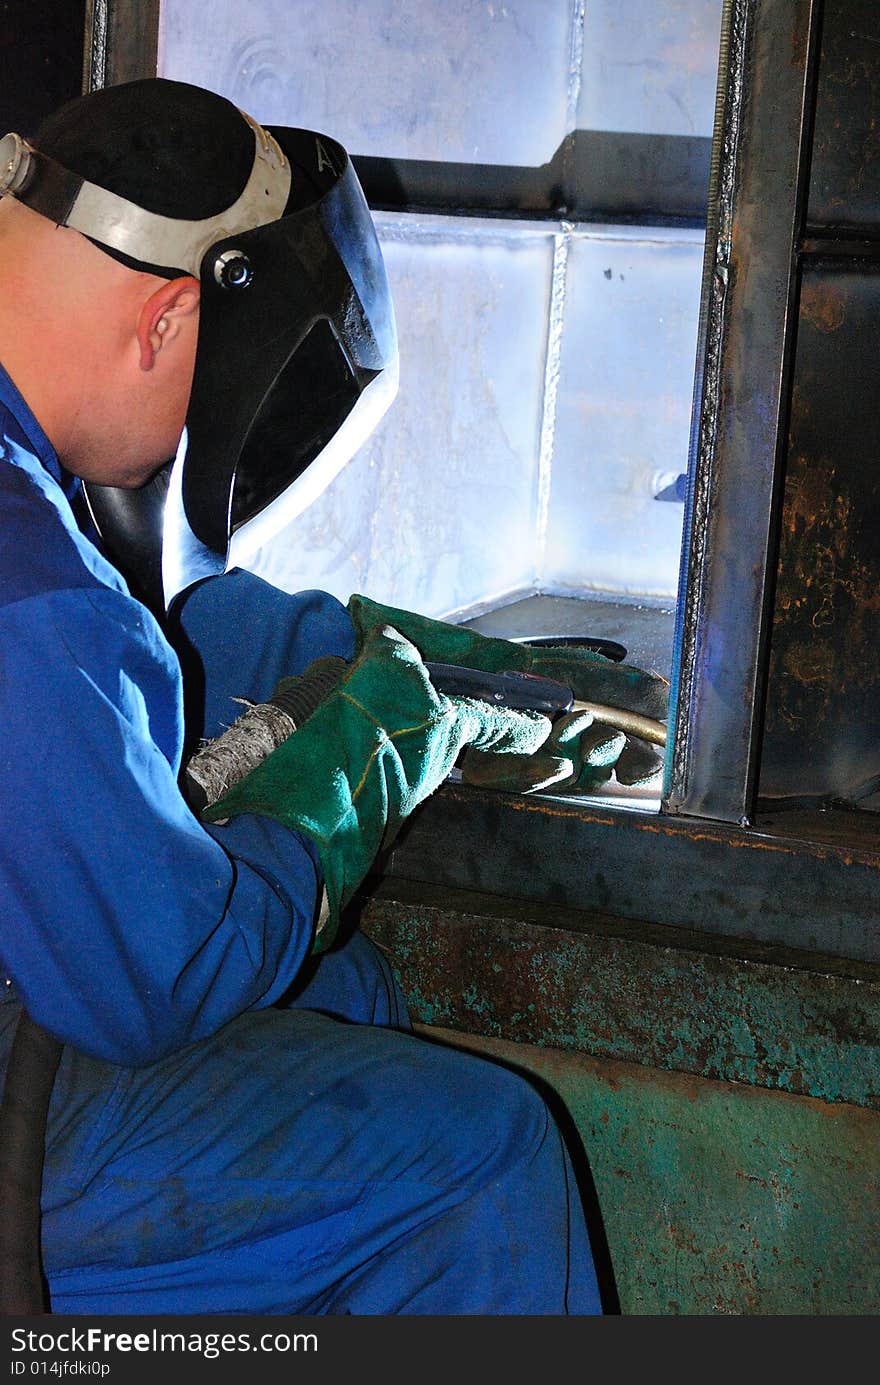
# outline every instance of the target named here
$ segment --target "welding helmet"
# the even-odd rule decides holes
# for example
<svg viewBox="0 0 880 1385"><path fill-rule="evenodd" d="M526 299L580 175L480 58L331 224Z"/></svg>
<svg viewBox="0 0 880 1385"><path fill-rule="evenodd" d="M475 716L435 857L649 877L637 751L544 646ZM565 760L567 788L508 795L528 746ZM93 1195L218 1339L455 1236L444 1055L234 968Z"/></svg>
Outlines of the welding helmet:
<svg viewBox="0 0 880 1385"><path fill-rule="evenodd" d="M129 267L172 278L184 274L200 279L201 297L195 371L184 433L176 458L150 483L136 492L86 483L89 506L111 554L125 571L125 556L139 566L137 586L155 591L159 563L164 605L194 580L245 560L320 494L374 428L397 391L397 345L394 315L383 261L369 209L347 152L333 138L309 130L262 126L223 97L185 83L156 78L101 89L69 103L42 125L32 141L10 133L0 143L0 189L58 224L72 227Z"/></svg>

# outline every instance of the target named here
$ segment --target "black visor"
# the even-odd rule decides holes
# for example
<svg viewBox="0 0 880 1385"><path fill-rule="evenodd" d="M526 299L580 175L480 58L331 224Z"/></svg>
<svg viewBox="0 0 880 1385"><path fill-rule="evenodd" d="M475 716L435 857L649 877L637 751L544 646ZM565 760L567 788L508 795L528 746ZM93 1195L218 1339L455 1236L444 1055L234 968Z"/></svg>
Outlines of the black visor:
<svg viewBox="0 0 880 1385"><path fill-rule="evenodd" d="M232 533L277 499L321 457L365 391L387 370L396 383L396 333L384 265L370 214L349 158L338 143L309 132L275 128L271 132L292 165L292 187L309 200L282 218L215 244L203 258L200 331L194 382L187 419L188 444L182 476L182 496L187 522L198 539L215 552L225 554ZM228 284L223 272L231 265L241 282Z"/></svg>

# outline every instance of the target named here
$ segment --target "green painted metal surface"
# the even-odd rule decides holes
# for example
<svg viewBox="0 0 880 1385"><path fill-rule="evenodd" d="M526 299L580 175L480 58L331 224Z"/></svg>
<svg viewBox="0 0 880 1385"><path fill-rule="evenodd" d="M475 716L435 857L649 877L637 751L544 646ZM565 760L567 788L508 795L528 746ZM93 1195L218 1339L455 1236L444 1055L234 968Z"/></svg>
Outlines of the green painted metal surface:
<svg viewBox="0 0 880 1385"><path fill-rule="evenodd" d="M625 1314L875 1315L880 1311L880 984L876 968L677 929L458 892L424 898L424 887L394 880L364 904L360 925L389 953L415 1019L431 1036L501 1060L540 1077L576 1150L585 1150L610 1254L619 1308Z"/></svg>
<svg viewBox="0 0 880 1385"><path fill-rule="evenodd" d="M468 1032L683 1072L880 1109L880 969L861 965L849 971L837 960L808 959L740 943L740 951L723 952L711 938L687 931L581 916L547 906L530 912L525 904L459 895L453 904L423 903L416 890L412 899L372 899L362 917L365 930L391 952L415 1019Z"/></svg>
<svg viewBox="0 0 880 1385"><path fill-rule="evenodd" d="M538 1047L432 1029L431 1034L538 1075L558 1094L572 1118L588 1157L610 1253L621 1313L647 1315L876 1315L880 1308L880 1114L842 1103L828 1103L737 1084L723 1083Z"/></svg>

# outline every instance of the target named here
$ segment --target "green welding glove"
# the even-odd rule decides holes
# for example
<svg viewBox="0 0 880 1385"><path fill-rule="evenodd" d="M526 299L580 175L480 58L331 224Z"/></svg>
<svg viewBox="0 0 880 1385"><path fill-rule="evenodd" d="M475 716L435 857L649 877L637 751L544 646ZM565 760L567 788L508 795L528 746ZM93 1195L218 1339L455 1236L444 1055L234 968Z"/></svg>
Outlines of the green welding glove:
<svg viewBox="0 0 880 1385"><path fill-rule="evenodd" d="M436 693L416 647L383 621L368 631L347 674L296 731L202 816L212 822L250 811L267 815L315 840L322 861L330 918L322 928L315 951L324 951L336 933L341 912L383 848L390 844L405 818L446 779L465 745L488 753L526 755L535 752L550 733L552 723L544 716Z"/></svg>
<svg viewBox="0 0 880 1385"><path fill-rule="evenodd" d="M668 711L668 682L658 674L611 660L590 650L558 646L535 647L500 638L488 637L467 628L376 603L357 593L347 602L359 646L376 625L387 623L400 631L427 661L456 664L492 673L510 669L556 679L570 687L576 700L613 707L665 723ZM531 763L522 757L490 762L477 751L468 751L462 760L462 777L466 782L521 792L547 790L584 794L599 792L613 774L621 785L632 786L647 783L663 769L664 749L633 734L617 732L586 714L575 712L555 722L551 736Z"/></svg>
<svg viewBox="0 0 880 1385"><path fill-rule="evenodd" d="M584 795L599 793L612 777L626 746L626 734L599 722L587 711L577 711L557 719L547 740L533 754L514 754L496 757L468 747L459 762L462 782L473 786L521 793L536 792L573 793Z"/></svg>

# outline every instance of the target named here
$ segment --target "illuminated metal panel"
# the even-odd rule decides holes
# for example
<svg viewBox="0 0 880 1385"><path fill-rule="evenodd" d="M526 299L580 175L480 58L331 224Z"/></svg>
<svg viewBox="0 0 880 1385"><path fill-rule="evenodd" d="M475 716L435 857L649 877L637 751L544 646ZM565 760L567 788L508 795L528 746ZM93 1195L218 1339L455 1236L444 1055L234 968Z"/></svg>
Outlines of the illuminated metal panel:
<svg viewBox="0 0 880 1385"><path fill-rule="evenodd" d="M346 143L369 188L402 189L398 205L444 205L444 216L376 212L401 329L401 396L376 436L276 550L259 555L254 569L287 590L320 585L344 599L355 589L436 615L471 615L533 591L675 597L683 507L653 498L685 472L697 330L702 234L697 230L637 226L640 196L650 211L679 178L668 220L701 214L700 164L711 135L721 0L670 0L658 27L645 0L452 0L447 4L394 4L387 0L254 0L244 8L223 0L161 0L158 71L218 89L263 120L323 128ZM450 215L488 205L518 208L511 218ZM571 211L609 223L616 199L630 228L571 220Z"/></svg>
<svg viewBox="0 0 880 1385"><path fill-rule="evenodd" d="M529 590L569 593L603 591L675 598L683 506L655 499L685 469L703 237L698 232L585 232L572 236L525 224L383 215L377 217L398 314L402 363L401 394L378 432L322 498L291 529L283 546L261 554L253 569L286 590L318 585L346 599L353 589L436 615L475 611ZM565 280L560 298L553 299L554 274Z"/></svg>
<svg viewBox="0 0 880 1385"><path fill-rule="evenodd" d="M578 126L583 129L688 136L712 136L722 7L721 0L678 0L661 4L654 0L588 0L586 6Z"/></svg>
<svg viewBox="0 0 880 1385"><path fill-rule="evenodd" d="M353 153L412 159L538 165L550 159L566 133L572 23L575 0L497 0L493 3L453 0L438 4L398 3L394 0L252 0L245 6L225 0L163 0L160 19L159 71L163 75L211 86L266 122L303 124L332 133Z"/></svg>
<svg viewBox="0 0 880 1385"><path fill-rule="evenodd" d="M546 541L541 572L542 589L563 592L587 586L610 591L674 597L678 579L683 505L657 501L656 495L675 491L676 478L686 470L691 396L696 345L703 240L701 232L674 229L596 228L571 237L568 259L565 317L562 336Z"/></svg>
<svg viewBox="0 0 880 1385"><path fill-rule="evenodd" d="M534 576L537 489L553 239L543 228L443 218L418 219L385 214L377 217L398 317L402 363L400 394L380 427L347 469L285 536L285 544L262 554L253 569L288 591L317 585L345 599L353 590L438 616L531 584Z"/></svg>

